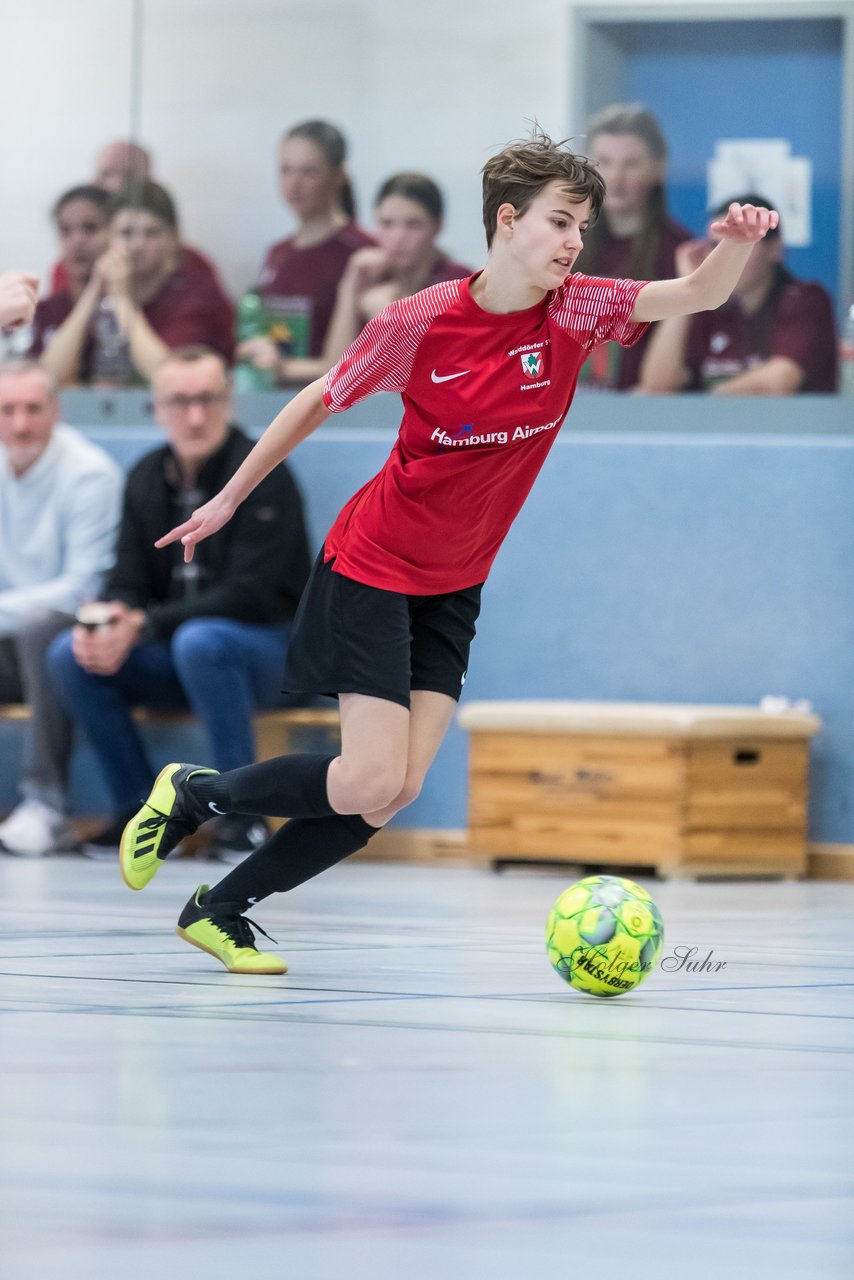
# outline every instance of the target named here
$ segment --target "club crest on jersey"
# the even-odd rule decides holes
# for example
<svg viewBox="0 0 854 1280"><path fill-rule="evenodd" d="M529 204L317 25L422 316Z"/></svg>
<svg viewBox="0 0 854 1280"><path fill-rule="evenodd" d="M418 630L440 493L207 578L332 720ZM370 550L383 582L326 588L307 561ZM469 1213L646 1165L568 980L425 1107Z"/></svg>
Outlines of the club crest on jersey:
<svg viewBox="0 0 854 1280"><path fill-rule="evenodd" d="M522 367L525 374L529 379L534 379L539 377L543 370L543 359L541 350L533 350L521 354L520 357Z"/></svg>

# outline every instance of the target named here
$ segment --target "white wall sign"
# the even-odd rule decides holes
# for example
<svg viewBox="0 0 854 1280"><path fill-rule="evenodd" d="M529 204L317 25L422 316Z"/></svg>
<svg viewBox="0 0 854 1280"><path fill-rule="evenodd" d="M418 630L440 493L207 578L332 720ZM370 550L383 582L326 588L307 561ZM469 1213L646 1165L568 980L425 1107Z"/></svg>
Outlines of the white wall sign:
<svg viewBox="0 0 854 1280"><path fill-rule="evenodd" d="M739 194L751 192L765 196L780 212L783 237L786 244L798 247L809 245L812 241L811 199L812 193L812 164L808 157L792 155L790 143L782 139L736 139L716 142L714 158L707 165L708 207L712 209Z"/></svg>

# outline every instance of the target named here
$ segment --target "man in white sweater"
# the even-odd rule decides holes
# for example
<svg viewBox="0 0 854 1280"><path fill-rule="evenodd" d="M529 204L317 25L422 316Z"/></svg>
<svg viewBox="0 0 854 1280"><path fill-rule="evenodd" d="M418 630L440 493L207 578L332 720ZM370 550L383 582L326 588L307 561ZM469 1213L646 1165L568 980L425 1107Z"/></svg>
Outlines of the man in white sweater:
<svg viewBox="0 0 854 1280"><path fill-rule="evenodd" d="M70 624L79 604L94 597L113 558L123 479L122 471L107 454L74 429L59 422L59 404L50 374L31 361L0 363L0 702L25 702L31 707L17 808L0 826L0 847L4 852L36 856L67 846L70 838L63 814L71 740L70 725L53 692L45 672L44 656L51 639Z"/></svg>

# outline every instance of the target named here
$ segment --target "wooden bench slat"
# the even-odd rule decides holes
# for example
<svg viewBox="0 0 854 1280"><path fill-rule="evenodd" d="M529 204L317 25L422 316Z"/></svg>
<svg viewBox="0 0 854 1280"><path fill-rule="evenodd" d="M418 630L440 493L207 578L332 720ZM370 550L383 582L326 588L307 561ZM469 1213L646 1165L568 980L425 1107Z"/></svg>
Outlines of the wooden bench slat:
<svg viewBox="0 0 854 1280"><path fill-rule="evenodd" d="M335 708L275 708L258 711L253 718L270 725L281 725L287 727L338 727L340 718ZM179 710L159 710L140 707L133 710L134 718L141 722L185 722L194 719L192 712ZM30 718L30 708L25 704L0 704L0 722L5 721L25 720Z"/></svg>

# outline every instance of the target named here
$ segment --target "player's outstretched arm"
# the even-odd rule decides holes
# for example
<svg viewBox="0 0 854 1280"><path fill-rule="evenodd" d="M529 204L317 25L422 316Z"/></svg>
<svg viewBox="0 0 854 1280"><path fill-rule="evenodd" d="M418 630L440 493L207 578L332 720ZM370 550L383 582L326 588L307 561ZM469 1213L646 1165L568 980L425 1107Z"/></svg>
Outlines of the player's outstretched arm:
<svg viewBox="0 0 854 1280"><path fill-rule="evenodd" d="M649 322L715 309L727 300L735 287L755 243L778 224L778 214L772 210L734 203L729 208L725 217L711 224L710 230L720 241L700 265L684 278L650 282L639 292L631 317L632 321Z"/></svg>
<svg viewBox="0 0 854 1280"><path fill-rule="evenodd" d="M322 399L323 377L301 390L281 411L262 435L236 472L217 495L193 513L189 519L160 538L155 544L159 549L180 540L183 544L185 562L191 562L197 544L223 527L240 504L256 486L330 415Z"/></svg>

